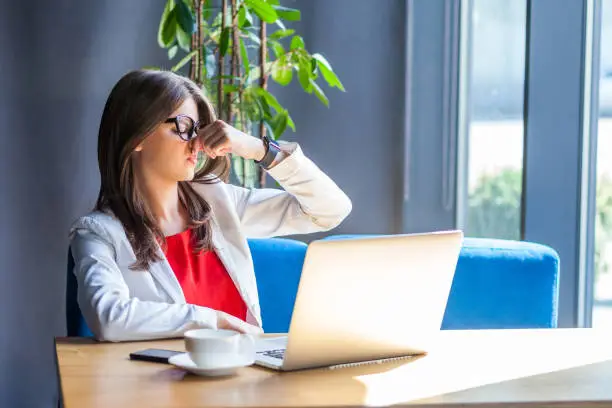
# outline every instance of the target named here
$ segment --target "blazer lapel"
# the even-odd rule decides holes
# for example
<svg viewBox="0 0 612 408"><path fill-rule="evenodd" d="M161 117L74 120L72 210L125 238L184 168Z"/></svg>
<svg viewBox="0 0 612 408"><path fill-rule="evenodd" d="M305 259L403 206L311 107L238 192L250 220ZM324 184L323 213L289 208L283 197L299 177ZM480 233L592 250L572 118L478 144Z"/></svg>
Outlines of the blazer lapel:
<svg viewBox="0 0 612 408"><path fill-rule="evenodd" d="M252 299L247 289L248 285L243 275L239 272L234 260L226 247L226 242L221 231L213 212L211 225L212 227L212 240L218 256L225 267L230 277L236 286L239 292L246 304L249 311L253 314L252 305Z"/></svg>
<svg viewBox="0 0 612 408"><path fill-rule="evenodd" d="M181 287L159 244L158 243L157 248L158 255L161 259L160 261L152 263L149 268L148 271L170 298L176 303L184 304L186 301ZM124 241L126 247L130 248L130 256L135 262L136 258L134 253L131 249L125 230L121 227L122 234L122 238Z"/></svg>
<svg viewBox="0 0 612 408"><path fill-rule="evenodd" d="M151 265L149 269L151 274L174 302L183 304L187 302L181 287L174 273L161 248L158 245L158 253L161 258L161 260Z"/></svg>

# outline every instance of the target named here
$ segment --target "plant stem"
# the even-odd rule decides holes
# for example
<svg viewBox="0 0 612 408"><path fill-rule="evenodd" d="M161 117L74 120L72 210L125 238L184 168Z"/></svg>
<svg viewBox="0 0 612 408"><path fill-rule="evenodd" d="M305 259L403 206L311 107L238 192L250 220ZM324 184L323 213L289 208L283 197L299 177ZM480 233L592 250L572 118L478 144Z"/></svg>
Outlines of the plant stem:
<svg viewBox="0 0 612 408"><path fill-rule="evenodd" d="M234 18L233 25L232 64L232 77L235 78L240 77L237 79L238 83L238 106L236 111L239 116L240 130L249 133L246 126L244 114L242 107L243 83L240 69L242 65L241 56L239 49L240 34L238 27L238 9L233 9L234 12L233 17ZM241 180L243 188L247 183L247 175L245 170L247 163L243 158L243 176ZM232 97L231 105L234 106L235 101ZM236 0L232 0L235 8ZM235 82L233 78L231 82Z"/></svg>
<svg viewBox="0 0 612 408"><path fill-rule="evenodd" d="M260 87L265 90L267 87L267 74L265 71L265 67L267 59L267 43L266 24L264 20L260 20L260 61L260 70L261 74L260 81ZM259 177L259 183L262 188L265 184L266 174L258 165ZM262 140L266 134L266 130L263 119L259 124L259 136Z"/></svg>
<svg viewBox="0 0 612 408"><path fill-rule="evenodd" d="M223 119L223 88L224 82L222 77L224 74L224 58L219 51L218 70L218 76L220 77L218 81L218 105L217 112L218 110L219 119ZM222 0L222 15L221 36L226 27L227 5L227 0Z"/></svg>
<svg viewBox="0 0 612 408"><path fill-rule="evenodd" d="M238 15L239 9L238 7L234 7L236 8L232 8L232 12L233 12L232 16L232 20L236 19Z"/></svg>
<svg viewBox="0 0 612 408"><path fill-rule="evenodd" d="M206 0L193 0L198 3L196 7L197 30L196 32L197 36L197 40L196 69L196 76L198 85L202 87L204 83L204 79L202 76L202 69L204 65L205 61L205 55L203 50L202 27L203 10L206 5Z"/></svg>
<svg viewBox="0 0 612 408"><path fill-rule="evenodd" d="M247 127L245 120L245 118L242 100L243 100L244 82L245 80L240 70L244 63L249 64L249 60L243 62L241 53L237 49L237 45L234 54L236 55L237 59L238 70L237 74L239 83L238 96L238 114L240 115L241 131L251 133ZM236 45L239 41L239 36L235 34L234 40Z"/></svg>
<svg viewBox="0 0 612 408"><path fill-rule="evenodd" d="M232 77L237 78L238 82L238 99L239 103L237 111L241 114L241 123L242 131L245 131L242 112L242 100L243 84L241 78L241 74L240 70L241 64L241 57L239 49L239 44L240 40L239 36L238 19L238 15L237 10L234 14L233 31L232 63ZM237 0L232 0L235 5Z"/></svg>
<svg viewBox="0 0 612 408"><path fill-rule="evenodd" d="M229 81L229 85L234 85L235 81L234 78L238 76L237 56L238 52L238 43L237 39L238 29L238 20L236 11L237 5L237 0L231 0L231 9L233 18L231 27L232 35L231 60L231 77ZM227 119L230 124L234 125L234 114L233 93L229 92L227 96L228 100L227 107Z"/></svg>
<svg viewBox="0 0 612 408"><path fill-rule="evenodd" d="M189 78L192 80L197 82L197 69L198 57L197 53L196 55L192 56L189 71ZM192 33L191 40L191 49L192 51L197 49L198 39L199 23L198 26L198 31ZM194 8L196 16L196 20L199 17L198 0L194 0Z"/></svg>
<svg viewBox="0 0 612 408"><path fill-rule="evenodd" d="M207 0L199 0L199 11L197 23L198 37L198 52L197 54L199 58L198 67L198 76L201 86L204 86L206 79L205 75L203 78L202 70L205 66L206 58L204 43L203 32L203 23L204 9L207 5Z"/></svg>

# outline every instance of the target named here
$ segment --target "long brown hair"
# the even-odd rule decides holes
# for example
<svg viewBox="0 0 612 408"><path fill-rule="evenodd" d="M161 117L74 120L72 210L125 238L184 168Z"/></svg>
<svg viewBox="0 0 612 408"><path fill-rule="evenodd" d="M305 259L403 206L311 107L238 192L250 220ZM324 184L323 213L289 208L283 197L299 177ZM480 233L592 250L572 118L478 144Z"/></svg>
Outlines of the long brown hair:
<svg viewBox="0 0 612 408"><path fill-rule="evenodd" d="M137 260L130 269L148 269L151 263L160 260L158 253L158 243L165 244L165 238L148 204L139 191L135 182L132 156L135 148L176 110L186 99L191 98L196 102L200 121L204 125L214 122L215 114L212 106L197 85L189 79L167 71L137 70L128 73L119 80L112 90L105 105L100 124L98 140L98 157L101 180L101 186L95 210L107 212L111 211L122 223ZM189 214L189 227L193 229L194 245L198 251L212 248L210 221L210 206L193 188L188 181L180 181L178 187L180 200ZM204 166L196 172L193 182L212 183L227 179L230 164L227 156L205 161Z"/></svg>

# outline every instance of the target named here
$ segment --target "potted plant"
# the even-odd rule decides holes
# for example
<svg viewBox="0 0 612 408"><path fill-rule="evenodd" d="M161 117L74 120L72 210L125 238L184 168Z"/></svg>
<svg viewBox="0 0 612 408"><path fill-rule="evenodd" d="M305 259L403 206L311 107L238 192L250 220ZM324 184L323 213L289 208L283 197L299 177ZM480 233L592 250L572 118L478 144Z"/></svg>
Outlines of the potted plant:
<svg viewBox="0 0 612 408"><path fill-rule="evenodd" d="M266 135L278 140L289 127L295 132L296 126L289 113L268 89L269 79L283 86L289 85L296 77L304 91L317 97L327 107L329 103L320 82L344 91L344 87L324 55L309 52L302 37L292 29L286 27L285 22L300 21L301 15L299 10L281 6L279 0L217 0L214 5L208 0L167 0L159 25L158 45L167 50L168 58L174 64L170 69L175 72L188 67L188 76L199 85L214 104L219 118L248 133L262 137ZM248 187L255 187L264 185L265 176L253 162L234 156L232 160L233 179L239 184Z"/></svg>

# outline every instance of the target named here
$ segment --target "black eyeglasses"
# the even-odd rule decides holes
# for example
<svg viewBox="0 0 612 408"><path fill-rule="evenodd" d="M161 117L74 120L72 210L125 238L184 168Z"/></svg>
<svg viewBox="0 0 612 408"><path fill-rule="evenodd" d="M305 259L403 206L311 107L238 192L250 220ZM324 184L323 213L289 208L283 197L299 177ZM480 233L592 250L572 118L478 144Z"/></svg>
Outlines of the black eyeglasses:
<svg viewBox="0 0 612 408"><path fill-rule="evenodd" d="M178 134L181 139L187 142L191 141L196 136L198 131L201 127L200 121L196 122L190 117L186 115L180 114L176 116L168 119L164 123L174 123Z"/></svg>

